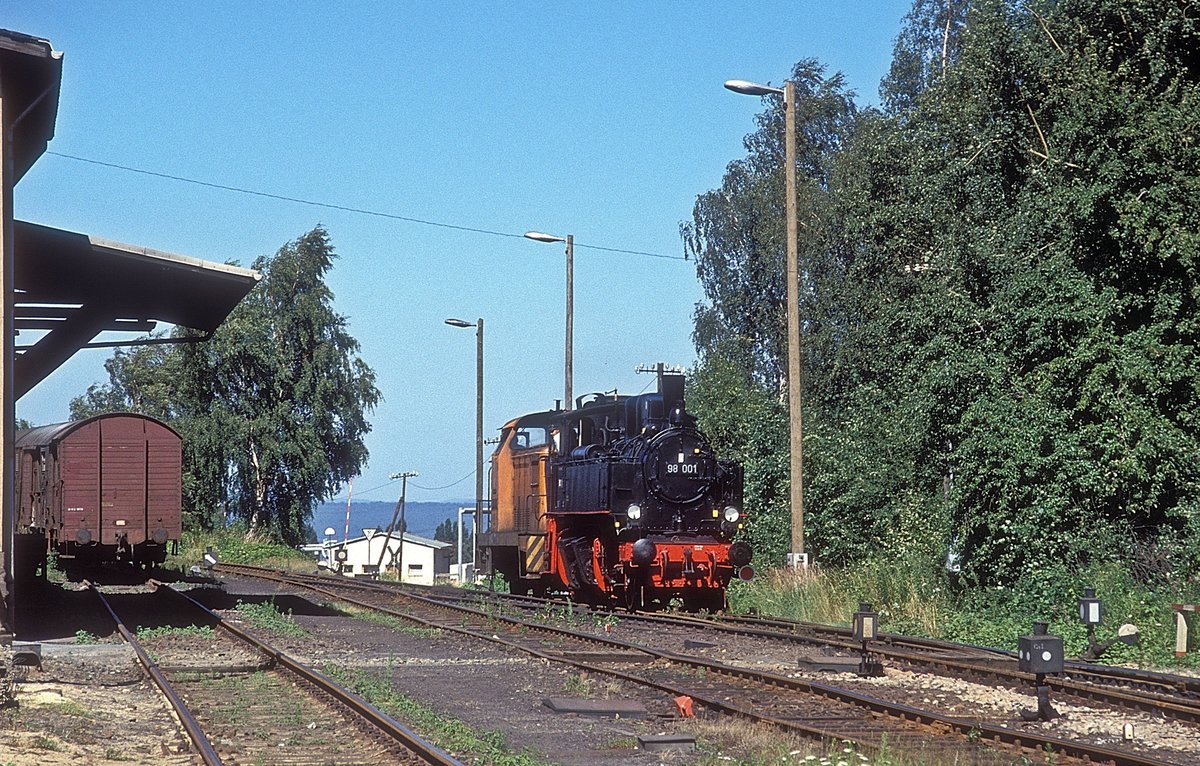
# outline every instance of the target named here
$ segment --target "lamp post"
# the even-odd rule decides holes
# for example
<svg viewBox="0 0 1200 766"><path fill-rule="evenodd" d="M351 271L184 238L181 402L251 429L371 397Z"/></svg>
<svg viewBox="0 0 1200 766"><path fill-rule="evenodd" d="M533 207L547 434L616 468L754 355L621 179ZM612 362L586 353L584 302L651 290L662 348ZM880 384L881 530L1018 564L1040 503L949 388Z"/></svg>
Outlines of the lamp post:
<svg viewBox="0 0 1200 766"><path fill-rule="evenodd" d="M796 192L795 87L789 80L782 89L740 80L730 80L724 84L727 89L741 94L759 96L778 94L783 96L785 112L785 210L787 233L786 263L787 299L787 372L790 437L790 501L792 521L791 538L791 551L788 555L788 563L794 568L808 565L804 545L803 469L803 437L802 422L798 269L798 230Z"/></svg>
<svg viewBox="0 0 1200 766"><path fill-rule="evenodd" d="M564 242L566 255L566 300L565 359L564 408L569 411L573 409L573 235L569 234L564 238L536 231L530 231L523 234L525 238L544 243Z"/></svg>
<svg viewBox="0 0 1200 766"><path fill-rule="evenodd" d="M476 473L475 520L476 530L480 529L480 518L483 506L483 491L484 463L483 452L484 436L483 431L484 397L484 320L479 317L474 324L460 319L450 318L445 320L446 324L461 328L475 327L477 339L477 367L476 386L477 390L476 415ZM479 541L480 535L476 534L473 547L473 556L477 572L481 562Z"/></svg>

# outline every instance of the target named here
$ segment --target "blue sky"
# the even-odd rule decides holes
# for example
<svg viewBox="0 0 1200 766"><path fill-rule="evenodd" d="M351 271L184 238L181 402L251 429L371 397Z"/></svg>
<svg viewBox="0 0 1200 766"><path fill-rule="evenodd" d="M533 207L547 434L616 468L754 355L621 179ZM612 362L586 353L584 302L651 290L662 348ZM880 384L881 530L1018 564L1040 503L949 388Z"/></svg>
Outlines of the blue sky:
<svg viewBox="0 0 1200 766"><path fill-rule="evenodd" d="M65 56L59 114L50 152L216 184L385 214L376 216L246 195L46 154L14 191L17 218L208 260L250 263L322 223L340 256L328 280L385 398L371 417L370 462L354 486L356 498L386 500L399 494L388 474L416 470L408 495L417 501L473 497L475 331L446 326L445 317L485 318L485 426L489 434L514 415L550 407L563 393L565 259L561 244L538 244L520 237L528 229L575 236L574 392L639 392L654 382L633 370L641 363L693 364L692 312L703 295L678 233L697 196L719 185L726 164L744 155L742 143L762 105L720 87L731 77L779 84L796 60L810 56L843 73L863 104L875 103L908 0L759 2L198 2L9 2L0 13L0 27L46 38ZM18 402L18 416L39 424L66 420L69 399L104 379L104 351L84 351ZM494 232L489 235L386 217L395 216ZM587 245L657 254L661 257L608 252Z"/></svg>

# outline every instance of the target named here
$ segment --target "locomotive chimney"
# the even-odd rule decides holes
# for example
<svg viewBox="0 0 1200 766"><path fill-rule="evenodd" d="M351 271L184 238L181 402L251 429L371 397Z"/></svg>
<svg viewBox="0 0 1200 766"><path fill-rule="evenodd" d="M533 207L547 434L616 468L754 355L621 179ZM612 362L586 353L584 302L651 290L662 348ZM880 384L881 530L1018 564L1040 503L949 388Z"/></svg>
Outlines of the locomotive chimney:
<svg viewBox="0 0 1200 766"><path fill-rule="evenodd" d="M662 397L664 413L670 413L677 409L684 409L684 375L677 373L665 373L659 379L660 393Z"/></svg>

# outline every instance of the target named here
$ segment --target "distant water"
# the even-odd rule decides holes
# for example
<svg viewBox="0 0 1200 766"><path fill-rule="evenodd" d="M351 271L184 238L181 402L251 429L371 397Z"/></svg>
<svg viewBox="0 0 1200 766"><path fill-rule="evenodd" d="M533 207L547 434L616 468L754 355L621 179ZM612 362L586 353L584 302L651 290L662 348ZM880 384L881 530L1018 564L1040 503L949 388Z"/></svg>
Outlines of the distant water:
<svg viewBox="0 0 1200 766"><path fill-rule="evenodd" d="M416 535L432 538L437 527L447 519L457 519L458 508L474 506L474 500L468 501L443 503L433 502L407 502L405 510L405 518L409 532ZM391 521L396 506L395 502L379 501L354 501L350 507L349 538L361 536L364 528L386 529ZM327 501L316 508L311 525L317 539L321 541L325 528L334 528L338 540L342 539L346 529L346 501ZM467 530L471 530L471 521L469 515L463 519Z"/></svg>

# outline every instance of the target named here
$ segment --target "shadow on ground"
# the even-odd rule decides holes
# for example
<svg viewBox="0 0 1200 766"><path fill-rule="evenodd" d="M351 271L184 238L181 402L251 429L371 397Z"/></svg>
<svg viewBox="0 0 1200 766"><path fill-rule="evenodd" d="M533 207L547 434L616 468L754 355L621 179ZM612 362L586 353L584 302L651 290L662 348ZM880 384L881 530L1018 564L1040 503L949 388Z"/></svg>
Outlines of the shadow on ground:
<svg viewBox="0 0 1200 766"><path fill-rule="evenodd" d="M121 641L113 618L90 589L76 583L59 584L39 579L22 584L14 593L16 640L30 642ZM147 629L212 625L215 620L185 600L171 593L141 591L116 593L110 591L105 594L115 612L131 632ZM221 587L193 578L181 578L177 581L199 585L186 591L189 596L213 611L232 610L240 603L273 603L278 611L299 616L333 616L341 613L296 594L229 595ZM130 585L143 585L144 579ZM126 583L104 583L108 585L122 585Z"/></svg>

